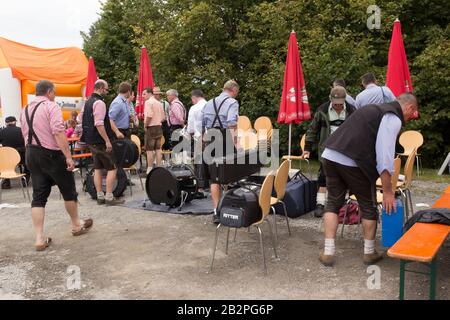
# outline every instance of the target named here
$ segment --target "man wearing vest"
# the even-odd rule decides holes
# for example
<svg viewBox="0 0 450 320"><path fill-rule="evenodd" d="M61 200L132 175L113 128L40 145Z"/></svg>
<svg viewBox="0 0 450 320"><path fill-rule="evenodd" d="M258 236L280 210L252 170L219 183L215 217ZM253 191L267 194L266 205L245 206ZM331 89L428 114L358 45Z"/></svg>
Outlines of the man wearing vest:
<svg viewBox="0 0 450 320"><path fill-rule="evenodd" d="M321 155L325 148L325 144L330 135L334 133L355 110L354 106L346 102L347 93L344 87L336 86L331 91L330 96L330 100L319 107L316 112L307 132L306 137L305 149L302 156L304 158L309 158L314 144L318 141L318 150L320 165L318 176L318 183L319 189L317 195L317 204L315 212L315 217L323 217L326 199L326 179L323 168Z"/></svg>
<svg viewBox="0 0 450 320"><path fill-rule="evenodd" d="M376 180L381 176L383 191L383 207L389 215L396 210L395 203L395 197L391 183L391 176L394 170L393 166L395 154L395 149L397 137L402 127L407 121L417 118L418 110L418 100L412 93L405 93L398 97L396 101L390 103L378 105L368 105L356 111L334 134L329 137L322 155L327 184L328 195L325 218L325 249L321 253L319 259L324 266L334 266L335 258L335 239L338 226L338 214L344 202L348 190L357 197L362 221L364 240L364 252L363 263L370 265L382 260L382 256L375 251L375 243L378 215L376 196Z"/></svg>
<svg viewBox="0 0 450 320"><path fill-rule="evenodd" d="M83 134L81 140L87 144L92 152L94 163L94 182L97 193L97 203L100 205L106 204L108 206L123 204L124 200L115 199L113 195L113 189L117 171L115 160L113 154L111 141L116 138L123 138L123 134L119 130L109 118L109 112L103 98L108 92L108 85L106 81L98 79L94 86L94 92L85 105L82 111L82 118ZM103 192L102 185L102 171L107 170L106 187L106 196Z"/></svg>
<svg viewBox="0 0 450 320"><path fill-rule="evenodd" d="M237 82L233 80L230 80L225 83L223 91L219 96L207 102L202 111L202 124L203 132L207 135L204 135L205 142L208 143L208 130L220 132L223 144L216 146L223 149L218 152L225 156L229 152L234 151L233 146L227 146L227 140L231 140L236 144L236 132L239 113L239 104L236 98L239 93L239 86ZM217 177L209 172L208 165L205 168L205 178L210 180L211 195L214 207L213 218L213 223L218 223L220 219L216 212L221 196L221 188ZM210 164L207 158L209 156L215 157L219 153L212 151L215 153L210 155L204 153L204 159L206 164ZM229 139L225 138L228 134Z"/></svg>
<svg viewBox="0 0 450 320"><path fill-rule="evenodd" d="M72 221L72 236L79 236L86 233L93 225L93 219L80 220L78 213L77 195L74 178L72 172L75 166L70 151L65 131L61 108L55 102L55 88L52 82L46 81L39 81L36 86L36 97L21 113L22 132L26 145L26 163L31 175L33 189L32 212L32 219L36 234L35 250L43 251L51 244L52 239L44 236L44 227L45 207L53 185L57 185L65 202L65 207Z"/></svg>

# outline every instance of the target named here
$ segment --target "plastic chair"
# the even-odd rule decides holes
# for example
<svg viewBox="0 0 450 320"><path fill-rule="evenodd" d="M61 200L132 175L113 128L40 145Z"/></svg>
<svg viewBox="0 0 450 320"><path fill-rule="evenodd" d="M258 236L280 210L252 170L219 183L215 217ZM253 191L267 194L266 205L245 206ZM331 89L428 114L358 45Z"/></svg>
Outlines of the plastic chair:
<svg viewBox="0 0 450 320"><path fill-rule="evenodd" d="M302 156L301 155L297 156L293 155L289 156L290 155L284 155L282 158L282 160L290 160L288 161L297 160L304 161L307 163L308 167L308 171L311 178L312 178L312 175L310 163L308 158L302 158ZM300 140L300 144L301 152L304 152L305 148L306 140L306 134L304 134Z"/></svg>
<svg viewBox="0 0 450 320"><path fill-rule="evenodd" d="M262 254L265 273L266 274L268 273L267 270L266 260L261 228L260 227L264 222L268 222L270 230L275 257L278 258L278 256L276 248L276 244L271 223L268 217L271 210L271 197L274 181L275 176L271 172L265 179L262 185L259 196L259 205L262 211L262 215L261 220L253 224L251 227L255 227L258 231L259 236L259 240ZM210 268L210 272L212 272L217 245L219 233L219 231L222 225L220 223L216 230L214 245ZM226 247L226 253L228 256L229 237L231 228L228 228Z"/></svg>
<svg viewBox="0 0 450 320"><path fill-rule="evenodd" d="M418 176L420 176L420 154L417 153L419 148L423 145L424 141L423 136L420 132L412 130L410 130L402 133L399 139L399 141L400 145L404 148L404 152L397 155L401 156L405 156L405 157L409 156L414 149L416 149L417 172Z"/></svg>
<svg viewBox="0 0 450 320"><path fill-rule="evenodd" d="M131 171L135 170L134 171L138 174L140 181L142 189L143 191L144 189L144 187L141 175L138 172L136 164L140 161L139 160L138 158L137 162L130 167L128 168L123 168L123 169L127 174L128 172L129 181L130 193L131 197L133 195L132 190L132 180ZM141 152L141 143L139 137L135 135L131 135L131 139L136 146L138 147L138 152L140 158Z"/></svg>
<svg viewBox="0 0 450 320"><path fill-rule="evenodd" d="M250 119L246 116L239 116L237 126L238 130L247 131L252 129L252 125Z"/></svg>
<svg viewBox="0 0 450 320"><path fill-rule="evenodd" d="M277 171L274 182L274 186L276 194L276 197L271 197L271 209L273 213L273 221L275 229L275 235L276 243L278 242L278 238L276 218L277 214L274 206L279 203L283 204L284 213L288 229L289 236L291 236L291 232L287 212L286 206L282 199L284 199L287 184L289 176L289 161L284 161L281 165Z"/></svg>
<svg viewBox="0 0 450 320"><path fill-rule="evenodd" d="M22 182L21 185L24 198L26 198L25 189L29 201L31 201L28 189L28 184L26 180L26 175L22 174L16 173L16 168L20 162L21 158L19 153L16 149L8 147L0 147L0 186L5 179L21 179L23 183L27 186L24 188ZM0 187L0 204L2 200L2 191Z"/></svg>

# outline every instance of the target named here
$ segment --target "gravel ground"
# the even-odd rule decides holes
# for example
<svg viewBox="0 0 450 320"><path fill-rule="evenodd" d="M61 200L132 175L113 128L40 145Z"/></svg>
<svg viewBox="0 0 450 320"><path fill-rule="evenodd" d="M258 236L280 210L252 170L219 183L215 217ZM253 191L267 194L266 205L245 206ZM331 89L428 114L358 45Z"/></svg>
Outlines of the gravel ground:
<svg viewBox="0 0 450 320"><path fill-rule="evenodd" d="M231 237L229 255L225 254L226 231L222 230L213 273L208 272L215 229L210 216L185 216L164 214L118 207L109 208L98 206L84 194L80 195L80 211L82 216L94 218L94 227L90 233L79 238L71 237L70 224L58 191L54 189L48 205L46 217L46 233L54 239L54 243L45 253L34 252L34 240L29 205L24 200L19 187L14 183L14 189L3 191L3 201L18 207L0 209L0 299L276 299L398 299L399 261L388 258L379 263L380 271L380 288L370 289L367 284L370 276L367 267L362 263L363 243L357 226L346 227L345 237L337 240L337 265L332 268L324 268L318 261L318 254L323 242L323 235L320 231L320 220L307 215L295 220L291 220L292 236L288 237L286 223L281 217L278 222L279 241L278 246L278 260L274 256L266 224L263 229L269 274L264 275L256 230L239 230L236 241ZM437 295L439 299L450 299L450 254L448 243L439 255ZM414 189L414 202L432 204L447 185L443 184L416 181ZM428 277L408 273L406 295L410 299L428 299ZM127 201L144 199L145 195L140 188L139 180L135 180L134 197L127 196ZM80 282L79 288L73 289L76 282L78 271ZM417 265L418 270L425 268Z"/></svg>

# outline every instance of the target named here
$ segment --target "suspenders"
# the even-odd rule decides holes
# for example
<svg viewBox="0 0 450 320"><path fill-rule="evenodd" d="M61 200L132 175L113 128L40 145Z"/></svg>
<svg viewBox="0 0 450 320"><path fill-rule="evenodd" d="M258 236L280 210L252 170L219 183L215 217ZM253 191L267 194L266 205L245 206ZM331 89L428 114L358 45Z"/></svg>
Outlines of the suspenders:
<svg viewBox="0 0 450 320"><path fill-rule="evenodd" d="M212 124L213 129L215 127L213 126L217 123L215 122L219 122L220 128L222 130L224 130L224 128L219 116L220 111L225 102L230 98L225 98L219 106L217 109L216 101L217 100L213 99L213 103L216 115L216 116Z"/></svg>
<svg viewBox="0 0 450 320"><path fill-rule="evenodd" d="M30 120L30 118L28 110L29 110L29 104L25 109L25 115L29 131L28 134L28 138L27 145L32 145L32 143L33 137L38 145L38 146L42 147L42 146L39 139L36 134L33 128L33 124L35 115L38 108L43 102L41 102L37 104L32 113L31 118Z"/></svg>

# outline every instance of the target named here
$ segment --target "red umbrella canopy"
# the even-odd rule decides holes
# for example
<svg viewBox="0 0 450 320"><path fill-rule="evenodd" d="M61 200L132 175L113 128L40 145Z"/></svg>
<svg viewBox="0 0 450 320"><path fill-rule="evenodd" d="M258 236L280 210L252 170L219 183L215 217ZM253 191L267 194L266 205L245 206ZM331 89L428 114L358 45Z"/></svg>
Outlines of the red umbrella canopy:
<svg viewBox="0 0 450 320"><path fill-rule="evenodd" d="M283 91L278 119L278 123L291 124L293 123L298 124L303 121L311 119L311 115L305 84L296 35L294 31L290 34L286 64Z"/></svg>
<svg viewBox="0 0 450 320"><path fill-rule="evenodd" d="M398 96L406 92L412 92L413 90L410 73L406 56L402 34L400 21L397 19L394 23L393 32L390 45L388 60L388 67L386 79L386 85L391 89L395 96Z"/></svg>
<svg viewBox="0 0 450 320"><path fill-rule="evenodd" d="M154 88L154 83L153 78L150 61L147 51L147 49L143 46L141 55L139 75L138 88L138 92L137 96L139 100L136 107L136 113L140 116L138 117L142 119L144 111L144 107L142 93L144 89L149 88Z"/></svg>
<svg viewBox="0 0 450 320"><path fill-rule="evenodd" d="M91 96L94 91L94 87L95 83L98 79L94 62L94 59L91 57L90 56L88 68L88 73L86 87L85 97L88 98Z"/></svg>

